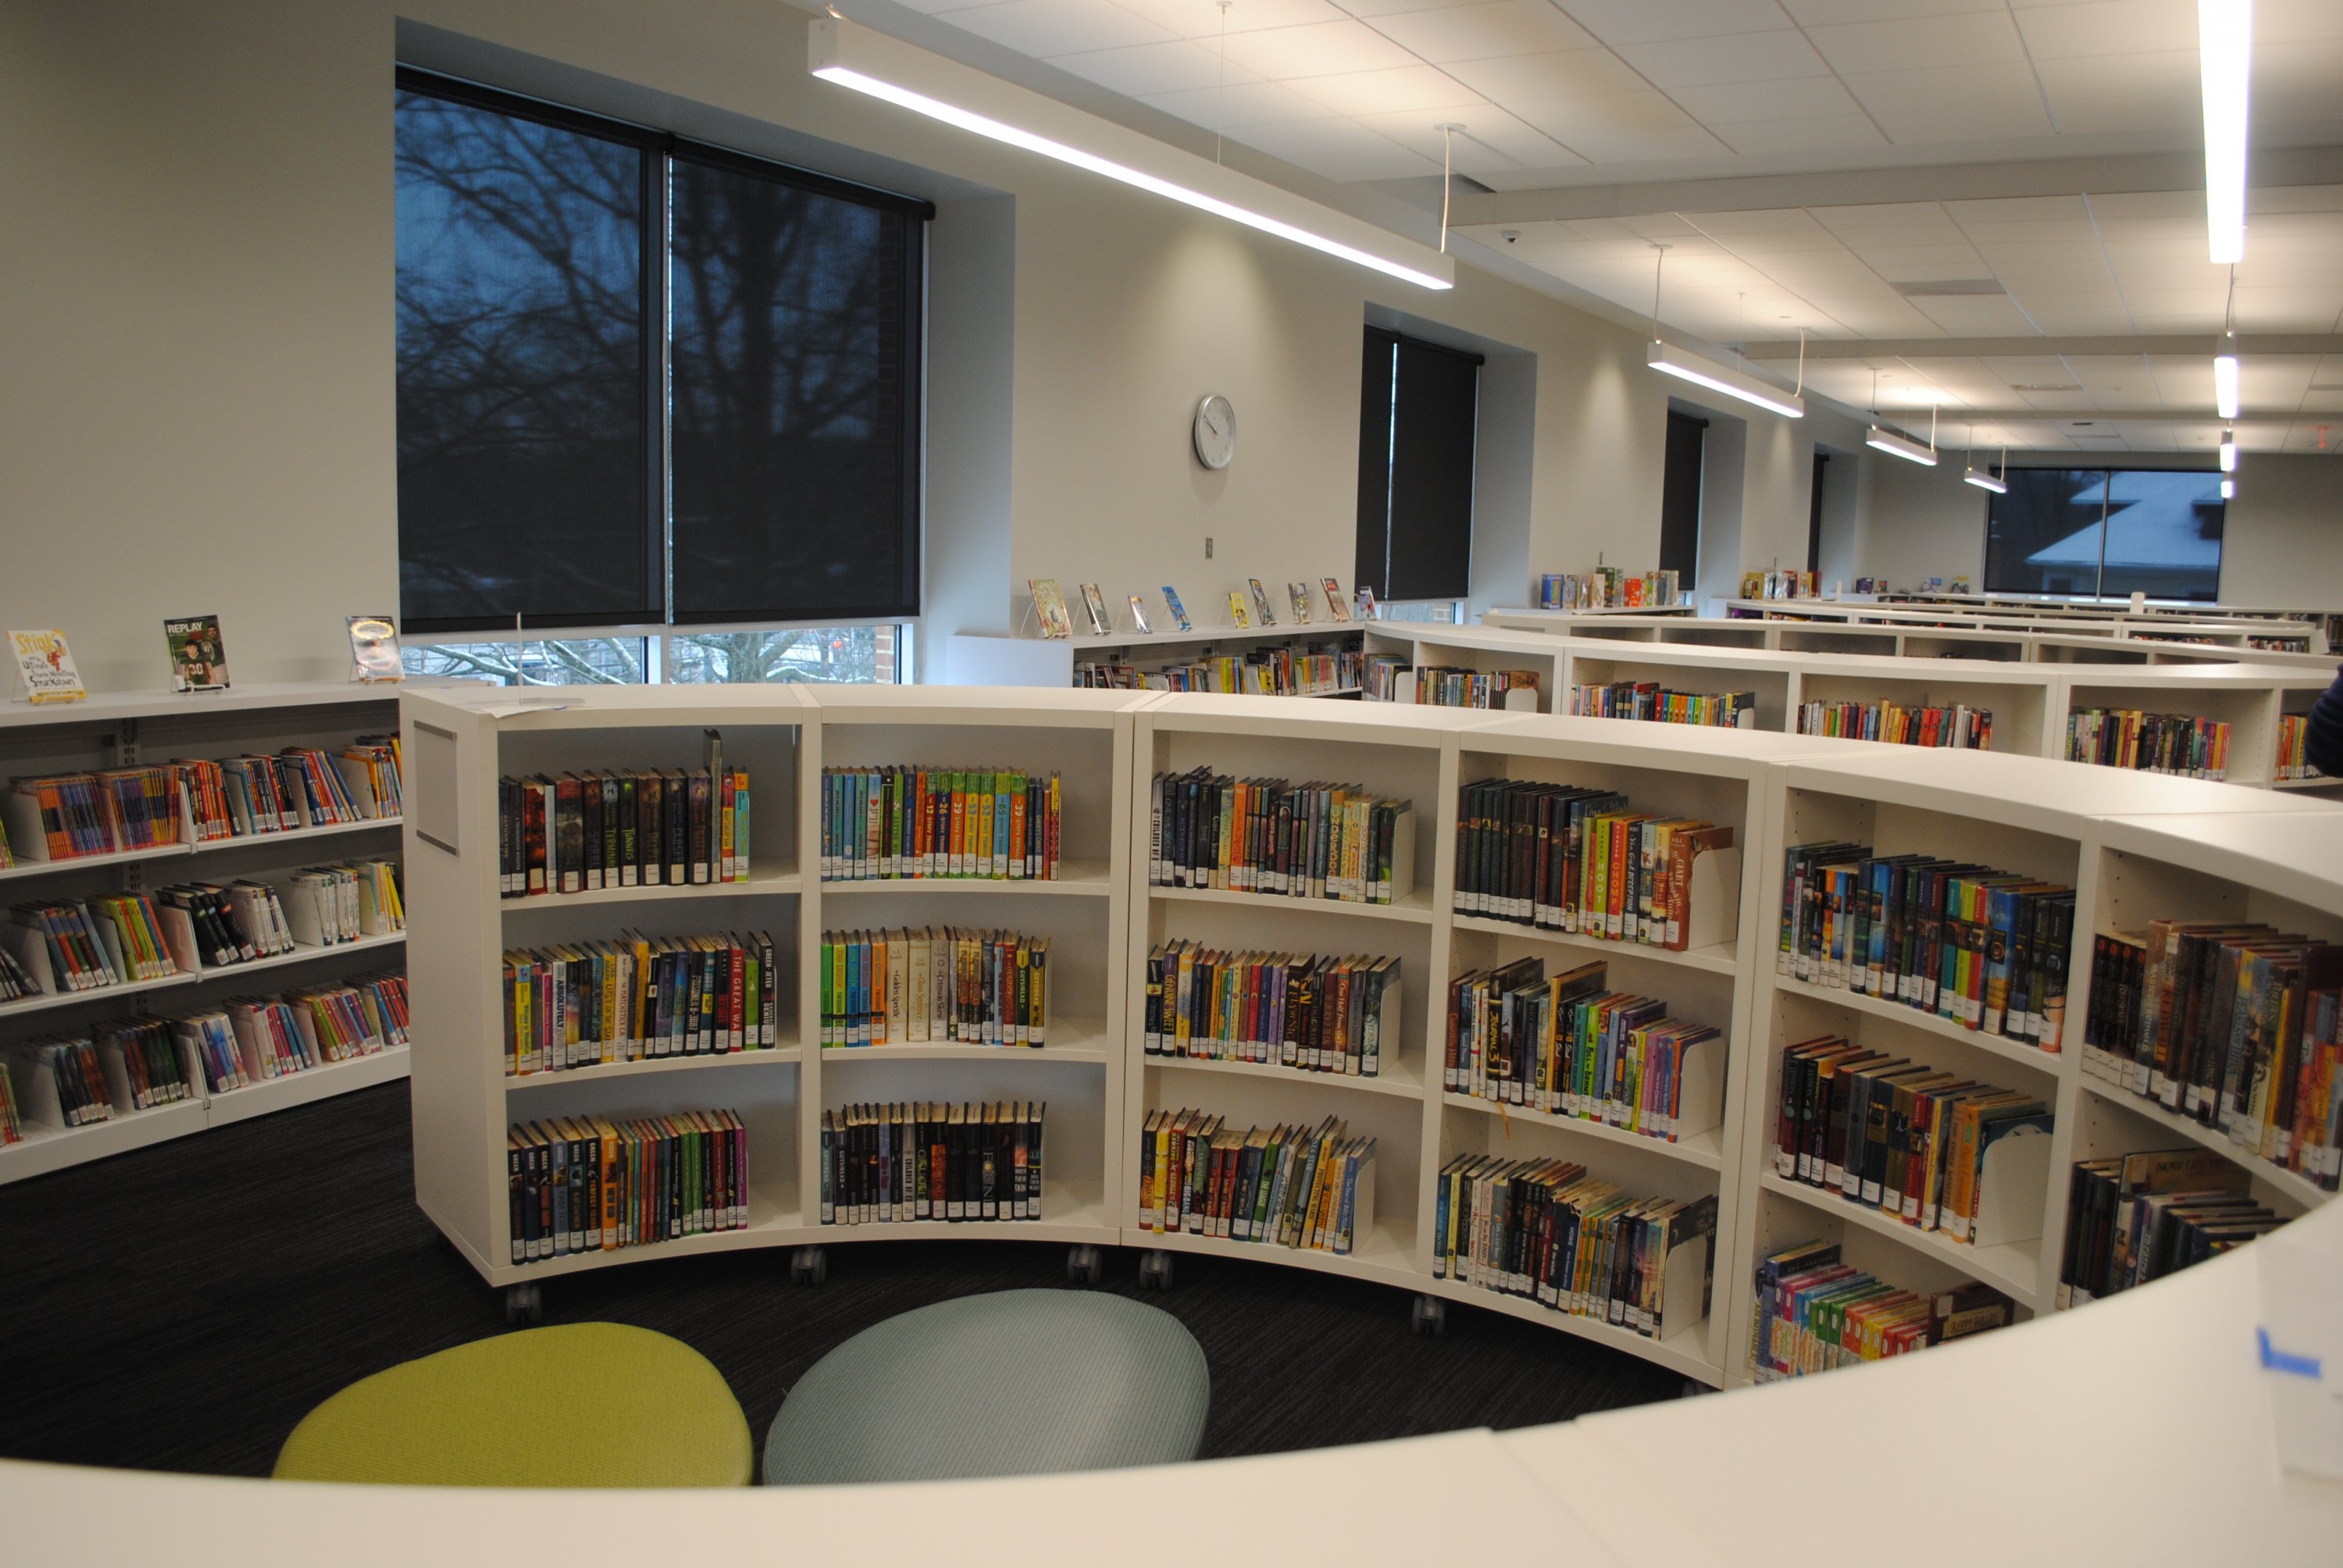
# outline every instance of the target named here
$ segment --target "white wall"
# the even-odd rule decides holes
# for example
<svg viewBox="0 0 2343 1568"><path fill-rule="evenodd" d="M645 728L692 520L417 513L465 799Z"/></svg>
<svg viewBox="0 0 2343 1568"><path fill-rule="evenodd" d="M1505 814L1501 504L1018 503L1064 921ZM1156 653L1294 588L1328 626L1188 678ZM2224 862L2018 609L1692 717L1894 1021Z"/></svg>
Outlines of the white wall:
<svg viewBox="0 0 2343 1568"><path fill-rule="evenodd" d="M2241 460L2237 494L2229 504L2225 527L2221 592L2224 599L2236 604L2331 611L2343 608L2343 459L2331 456L2247 456Z"/></svg>

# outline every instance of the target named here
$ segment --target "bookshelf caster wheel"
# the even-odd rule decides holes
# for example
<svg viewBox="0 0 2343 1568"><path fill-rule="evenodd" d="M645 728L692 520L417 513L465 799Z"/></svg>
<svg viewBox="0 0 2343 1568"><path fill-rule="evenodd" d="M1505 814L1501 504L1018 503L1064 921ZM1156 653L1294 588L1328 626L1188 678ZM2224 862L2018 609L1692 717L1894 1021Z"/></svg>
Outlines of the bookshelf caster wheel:
<svg viewBox="0 0 2343 1568"><path fill-rule="evenodd" d="M504 1313L507 1325L517 1327L536 1326L542 1322L543 1309L541 1289L537 1283L524 1283L508 1287L504 1293Z"/></svg>
<svg viewBox="0 0 2343 1568"><path fill-rule="evenodd" d="M1142 1253L1140 1262L1139 1276L1141 1286L1158 1290L1169 1290L1173 1282L1173 1256L1168 1251L1153 1250Z"/></svg>
<svg viewBox="0 0 2343 1568"><path fill-rule="evenodd" d="M1073 1282L1095 1285L1102 1282L1103 1274L1103 1256L1101 1249L1095 1245L1078 1244L1070 1248L1067 1262L1068 1279Z"/></svg>
<svg viewBox="0 0 2343 1568"><path fill-rule="evenodd" d="M1411 1318L1411 1332L1417 1337L1438 1338L1443 1336L1445 1324L1445 1302L1438 1298L1421 1294L1413 1299Z"/></svg>
<svg viewBox="0 0 2343 1568"><path fill-rule="evenodd" d="M793 1251L790 1261L790 1277L793 1283L803 1285L818 1285L825 1282L827 1278L827 1261L825 1249L819 1247L799 1247Z"/></svg>

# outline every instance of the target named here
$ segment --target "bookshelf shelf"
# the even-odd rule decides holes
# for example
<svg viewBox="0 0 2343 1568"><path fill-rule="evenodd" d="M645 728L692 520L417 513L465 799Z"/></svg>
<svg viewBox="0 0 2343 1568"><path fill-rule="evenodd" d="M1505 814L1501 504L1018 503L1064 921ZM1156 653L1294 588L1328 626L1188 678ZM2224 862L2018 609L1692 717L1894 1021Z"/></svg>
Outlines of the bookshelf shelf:
<svg viewBox="0 0 2343 1568"><path fill-rule="evenodd" d="M1094 1066L1106 1062L1111 1050L1101 1029L1077 1030L1063 1041L1051 1041L1040 1048L951 1043L905 1043L855 1047L825 1047L821 1053L825 1067L846 1067L888 1061L961 1061L1041 1066L1053 1063Z"/></svg>
<svg viewBox="0 0 2343 1568"><path fill-rule="evenodd" d="M2232 1141L2227 1131L2165 1110L2162 1106L2086 1073L2080 1079L2082 1091L2172 1135L2220 1153L2250 1172L2256 1181L2280 1195L2299 1210L2315 1207L2337 1196L2303 1176L2248 1152L2243 1146Z"/></svg>
<svg viewBox="0 0 2343 1568"><path fill-rule="evenodd" d="M793 1044L729 1052L664 1057L507 1076L503 1081L508 1092L689 1070L780 1064L796 1065L802 1060L799 1046Z"/></svg>
<svg viewBox="0 0 2343 1568"><path fill-rule="evenodd" d="M1940 1016L1869 995L1817 985L1776 974L1773 978L1774 987L1780 993L1874 1016L1967 1046L1995 1057L2056 1078L2060 1073L2065 1053L2046 1051L2006 1037L1967 1029Z"/></svg>
<svg viewBox="0 0 2343 1568"><path fill-rule="evenodd" d="M199 966L193 978L197 981L213 981L230 979L331 957L338 957L391 948L404 948L407 935L403 930L358 938L353 941L324 945L298 944L289 952L256 958L246 962L224 966Z"/></svg>
<svg viewBox="0 0 2343 1568"><path fill-rule="evenodd" d="M1674 1142L1591 1120L1562 1116L1445 1091L1441 1100L1448 1109L1482 1113L1493 1118L1519 1120L1533 1125L1549 1127L1684 1161L1711 1171L1722 1171L1721 1129L1713 1128Z"/></svg>
<svg viewBox="0 0 2343 1568"><path fill-rule="evenodd" d="M181 972L168 977L116 984L90 990L45 993L0 1004L0 1020L4 1020L164 990L193 985L203 977L196 973Z"/></svg>
<svg viewBox="0 0 2343 1568"><path fill-rule="evenodd" d="M1786 1179L1769 1170L1761 1173L1758 1183L1762 1190L1900 1241L2007 1294L2030 1310L2039 1310L2039 1242L2029 1241L1979 1248L1948 1239L1939 1231L1923 1231L1882 1213L1876 1206L1849 1201L1827 1191Z"/></svg>
<svg viewBox="0 0 2343 1568"><path fill-rule="evenodd" d="M860 879L823 879L820 885L824 897L860 894L889 894L939 897L983 892L998 895L1109 898L1111 889L1107 866L1098 861L1061 860L1059 876L1051 879L1001 879L930 877Z"/></svg>
<svg viewBox="0 0 2343 1568"><path fill-rule="evenodd" d="M186 858L190 852L188 845L179 843L149 848L53 859L20 858L17 864L0 869L0 882L169 859Z"/></svg>
<svg viewBox="0 0 2343 1568"><path fill-rule="evenodd" d="M500 909L508 915L620 903L661 902L767 896L795 896L802 891L802 880L791 862L754 865L749 879L729 882L699 884L634 886L514 898L500 901Z"/></svg>
<svg viewBox="0 0 2343 1568"><path fill-rule="evenodd" d="M1388 905L1324 899L1305 899L1213 889L1150 885L1146 892L1160 900L1231 904L1252 909L1266 908L1294 913L1334 913L1427 925L1433 920L1430 899L1419 889Z"/></svg>
<svg viewBox="0 0 2343 1568"><path fill-rule="evenodd" d="M192 846L192 853L206 854L287 844L302 844L403 827L402 817L392 815L347 823L333 824L241 836L198 842Z"/></svg>
<svg viewBox="0 0 2343 1568"><path fill-rule="evenodd" d="M1045 1175L1043 1185L1043 1216L1041 1220L929 1221L816 1226L817 1239L824 1241L970 1239L1001 1239L1105 1245L1116 1244L1120 1234L1109 1221L1101 1183Z"/></svg>
<svg viewBox="0 0 2343 1568"><path fill-rule="evenodd" d="M783 1190L751 1180L749 1223L746 1229L707 1232L653 1244L560 1255L521 1265L489 1261L483 1267L491 1283L500 1285L521 1283L658 1258L672 1258L821 1241L827 1228L808 1225L793 1205L785 1201Z"/></svg>
<svg viewBox="0 0 2343 1568"><path fill-rule="evenodd" d="M207 1108L201 1095L176 1103L119 1114L108 1121L75 1127L44 1126L26 1121L21 1142L0 1147L0 1183L15 1182L91 1161L149 1146L206 1130L210 1124Z"/></svg>
<svg viewBox="0 0 2343 1568"><path fill-rule="evenodd" d="M1679 950L1634 942L1603 940L1505 920L1458 914L1451 918L1452 930L1507 937L1602 955L1647 960L1726 976L1737 975L1741 967L1735 941Z"/></svg>
<svg viewBox="0 0 2343 1568"><path fill-rule="evenodd" d="M193 842L186 842L52 859L20 859L17 864L0 869L1 881L124 866L156 860L185 859L194 855L246 849L262 846L311 841L315 839L401 826L401 818L394 816L357 822Z"/></svg>
<svg viewBox="0 0 2343 1568"><path fill-rule="evenodd" d="M411 1047L398 1044L373 1053L210 1095L209 1125L223 1125L408 1076Z"/></svg>
<svg viewBox="0 0 2343 1568"><path fill-rule="evenodd" d="M1711 1339L1711 1323L1704 1318L1661 1340L1649 1339L1625 1328L1557 1311L1525 1297L1487 1290L1456 1280L1440 1278L1423 1281L1420 1288L1444 1298L1547 1327L1653 1362L1683 1376L1716 1388L1725 1382L1722 1366L1708 1360L1700 1348Z"/></svg>
<svg viewBox="0 0 2343 1568"><path fill-rule="evenodd" d="M1386 1064L1386 1070L1373 1077L1312 1071L1270 1064L1167 1055L1147 1055L1141 1058L1143 1067L1162 1070L1221 1073L1284 1081L1299 1081L1311 1085L1420 1100L1423 1092L1422 1082L1402 1063Z"/></svg>

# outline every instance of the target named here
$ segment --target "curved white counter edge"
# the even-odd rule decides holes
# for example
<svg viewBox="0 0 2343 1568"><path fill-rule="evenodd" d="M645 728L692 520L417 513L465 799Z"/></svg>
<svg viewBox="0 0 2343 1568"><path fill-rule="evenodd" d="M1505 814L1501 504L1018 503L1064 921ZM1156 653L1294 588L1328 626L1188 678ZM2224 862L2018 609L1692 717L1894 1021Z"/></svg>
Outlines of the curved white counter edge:
<svg viewBox="0 0 2343 1568"><path fill-rule="evenodd" d="M910 1563L1011 1568L1182 1553L1415 1565L1469 1557L1518 1564L1805 1564L1865 1553L1896 1565L2331 1563L2343 1534L2343 1485L2281 1470L2254 1333L2260 1318L2257 1259L2251 1247L2096 1305L1907 1357L1818 1377L1500 1433L1485 1430L1186 1466L989 1481L701 1493L511 1491L327 1486L0 1462L8 1561L43 1564L499 1564L584 1552L597 1561ZM2343 1251L2343 1206L2328 1205L2289 1229L2296 1240Z"/></svg>

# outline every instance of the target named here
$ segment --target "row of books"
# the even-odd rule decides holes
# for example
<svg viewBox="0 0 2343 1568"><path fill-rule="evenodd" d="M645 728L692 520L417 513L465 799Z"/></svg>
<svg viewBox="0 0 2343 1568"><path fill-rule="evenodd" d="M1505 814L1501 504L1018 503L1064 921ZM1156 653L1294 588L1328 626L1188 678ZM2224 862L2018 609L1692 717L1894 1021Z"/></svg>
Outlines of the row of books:
<svg viewBox="0 0 2343 1568"><path fill-rule="evenodd" d="M1313 643L1303 648L1262 648L1241 653L1194 658L1147 669L1124 662L1081 662L1075 664L1072 684L1077 688L1316 697L1362 689L1365 656L1359 650Z"/></svg>
<svg viewBox="0 0 2343 1568"><path fill-rule="evenodd" d="M1680 573L1671 568L1633 574L1619 567L1598 567L1583 572L1542 574L1539 578L1537 606L1544 609L1574 610L1673 606L1678 601Z"/></svg>
<svg viewBox="0 0 2343 1568"><path fill-rule="evenodd" d="M4 1060L0 1060L0 1147L23 1141L23 1120L9 1064Z"/></svg>
<svg viewBox="0 0 2343 1568"><path fill-rule="evenodd" d="M151 893L96 895L89 899L16 905L9 913L29 952L36 948L45 958L53 989L61 993L92 991L121 985L170 978L181 972L165 940L161 920ZM20 966L27 995L42 991L28 966Z"/></svg>
<svg viewBox="0 0 2343 1568"><path fill-rule="evenodd" d="M1671 690L1649 680L1574 685L1570 689L1567 713L1580 716L1742 729L1755 729L1757 698L1754 689L1710 694Z"/></svg>
<svg viewBox="0 0 2343 1568"><path fill-rule="evenodd" d="M825 931L820 949L820 1043L826 1048L934 1042L1039 1048L1047 1044L1049 939L1004 930L928 927L908 930Z"/></svg>
<svg viewBox="0 0 2343 1568"><path fill-rule="evenodd" d="M1797 713L1797 733L1931 748L1992 749L1992 711L1962 704L1909 707L1891 701L1816 701L1802 702Z"/></svg>
<svg viewBox="0 0 2343 1568"><path fill-rule="evenodd" d="M1635 812L1625 794L1609 789L1492 779L1459 790L1454 912L1680 951L1691 945L1690 904L1694 865L1703 854L1734 847L1734 828L1700 819Z"/></svg>
<svg viewBox="0 0 2343 1568"><path fill-rule="evenodd" d="M1281 779L1240 779L1201 768L1185 774L1156 773L1151 783L1149 873L1151 885L1205 888L1288 897L1390 905L1413 891L1415 852L1412 801L1371 794L1355 785L1311 782L1294 786Z"/></svg>
<svg viewBox="0 0 2343 1568"><path fill-rule="evenodd" d="M1776 1251L1761 1259L1756 1269L1751 1381L1763 1384L1903 1354L2007 1324L2014 1320L2014 1303L2008 1296L1979 1283L1925 1294L1900 1288L1843 1261L1840 1243L1814 1241Z"/></svg>
<svg viewBox="0 0 2343 1568"><path fill-rule="evenodd" d="M2269 651L2308 652L2308 637L2248 633L2245 645L2251 649Z"/></svg>
<svg viewBox="0 0 2343 1568"><path fill-rule="evenodd" d="M1811 598L1820 597L1819 572L1785 569L1742 573L1739 596L1743 600Z"/></svg>
<svg viewBox="0 0 2343 1568"><path fill-rule="evenodd" d="M713 1109L617 1121L598 1116L557 1118L511 1125L508 1145L510 1259L518 1266L567 1255L652 1244L694 1235L748 1229L749 1197L747 1131L738 1113Z"/></svg>
<svg viewBox="0 0 2343 1568"><path fill-rule="evenodd" d="M146 767L13 779L7 815L15 822L18 836L36 858L57 860L183 842L182 821L176 780L168 767Z"/></svg>
<svg viewBox="0 0 2343 1568"><path fill-rule="evenodd" d="M1775 1161L1776 1175L1840 1194L1846 1201L1874 1208L1919 1231L1936 1231L1957 1241L1972 1242L1985 1201L1989 1152L2005 1140L2048 1134L2054 1113L2043 1100L1863 1047L1840 1036L1828 1036L1794 1043L1781 1052Z"/></svg>
<svg viewBox="0 0 2343 1568"><path fill-rule="evenodd" d="M290 874L277 890L287 932L300 945L337 946L406 930L400 869L396 860L363 859L306 869Z"/></svg>
<svg viewBox="0 0 2343 1568"><path fill-rule="evenodd" d="M503 955L502 1002L505 1073L512 1077L671 1057L732 1053L777 1047L786 1037L779 1000L784 952L768 932L653 938L630 930L616 937L508 951Z"/></svg>
<svg viewBox="0 0 2343 1568"><path fill-rule="evenodd" d="M1607 989L1606 962L1597 960L1547 978L1543 960L1525 957L1493 971L1475 969L1452 981L1448 989L1443 1088L1449 1091L1572 1119L1595 1121L1667 1141L1677 1141L1680 1127L1699 1131L1715 1124L1719 1107L1684 1103L1684 1066L1690 1054L1724 1039L1716 1028L1672 1018L1664 1000Z"/></svg>
<svg viewBox="0 0 2343 1568"><path fill-rule="evenodd" d="M2226 779L2230 740L2230 725L2200 716L2094 708L2073 709L2067 717L2066 760L2215 780Z"/></svg>
<svg viewBox="0 0 2343 1568"><path fill-rule="evenodd" d="M1383 1048L1399 1040L1403 960L1392 956L1222 950L1182 939L1156 944L1147 958L1143 1049L1146 1055L1246 1062L1354 1076L1379 1076Z"/></svg>
<svg viewBox="0 0 2343 1568"><path fill-rule="evenodd" d="M179 1041L156 1020L138 1020L137 1025L35 1042L19 1059L29 1071L48 1074L63 1127L73 1128L113 1121L121 1115L193 1099L198 1091L181 1057Z"/></svg>
<svg viewBox="0 0 2343 1568"><path fill-rule="evenodd" d="M11 837L24 856L54 861L183 844L212 842L317 827L350 824L397 816L402 808L397 738L362 736L334 756L315 748L288 748L274 755L251 754L221 759L181 759L168 763L14 779L0 800L0 867L15 864Z"/></svg>
<svg viewBox="0 0 2343 1568"><path fill-rule="evenodd" d="M404 975L390 973L288 990L280 994L241 999L169 1020L140 1020L100 1029L164 1026L186 1051L215 1094L379 1052L408 1042L407 993Z"/></svg>
<svg viewBox="0 0 2343 1568"><path fill-rule="evenodd" d="M2141 932L2106 931L2097 934L2084 1045L2085 1070L2170 1111L2225 1131L2242 1154L2269 1161L2333 1191L2343 1181L2343 948L2247 921L2161 920Z"/></svg>
<svg viewBox="0 0 2343 1568"><path fill-rule="evenodd" d="M2279 718L2276 757L2275 778L2282 782L2325 777L2307 759L2308 716L2289 714Z"/></svg>
<svg viewBox="0 0 2343 1568"><path fill-rule="evenodd" d="M1062 788L1058 774L895 767L824 769L821 777L821 877L825 881L914 878L969 878L990 879L1055 879L1061 849Z"/></svg>
<svg viewBox="0 0 2343 1568"><path fill-rule="evenodd" d="M2077 1161L2072 1169L2060 1268L2053 1302L2060 1311L2160 1278L2266 1234L2284 1221L2250 1197L2248 1173L2215 1152L2189 1147Z"/></svg>
<svg viewBox="0 0 2343 1568"><path fill-rule="evenodd" d="M936 1102L860 1104L822 1112L820 1220L822 1224L848 1225L938 1221L1035 1221L1044 1219L1043 1101Z"/></svg>
<svg viewBox="0 0 2343 1568"><path fill-rule="evenodd" d="M2075 914L2075 892L2062 884L2000 872L1987 866L1915 854L1876 857L1867 846L1831 841L1786 849L1776 972L1812 984L1893 1000L1976 1030L2027 1042L2049 1052L2059 1050L2063 1034L2067 962Z"/></svg>
<svg viewBox="0 0 2343 1568"><path fill-rule="evenodd" d="M1375 1138L1352 1135L1342 1120L1330 1115L1313 1127L1298 1123L1236 1130L1219 1116L1192 1109L1151 1111L1143 1122L1139 1151L1139 1228L1160 1233L1185 1233L1351 1256L1373 1231Z"/></svg>
<svg viewBox="0 0 2343 1568"><path fill-rule="evenodd" d="M1534 671L1524 669L1485 671L1446 666L1411 666L1404 658L1378 655L1366 658L1363 694L1370 699L1478 709L1493 709L1508 707L1507 694L1523 690L1534 694L1540 687L1540 676Z"/></svg>
<svg viewBox="0 0 2343 1568"><path fill-rule="evenodd" d="M639 886L678 886L746 881L749 876L750 802L748 774L744 769L645 771L506 777L499 781L499 885L504 898L570 894Z"/></svg>
<svg viewBox="0 0 2343 1568"><path fill-rule="evenodd" d="M1440 1171L1434 1194L1433 1276L1534 1301L1564 1314L1595 1320L1654 1340L1666 1338L1707 1315L1719 1202L1713 1192L1689 1201L1632 1197L1573 1161L1467 1154L1454 1156Z"/></svg>

